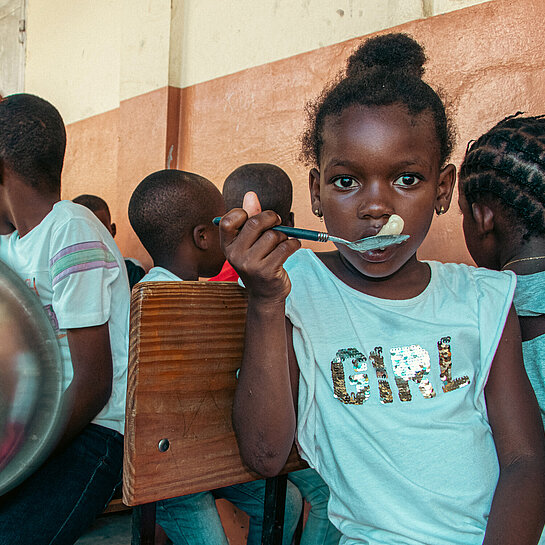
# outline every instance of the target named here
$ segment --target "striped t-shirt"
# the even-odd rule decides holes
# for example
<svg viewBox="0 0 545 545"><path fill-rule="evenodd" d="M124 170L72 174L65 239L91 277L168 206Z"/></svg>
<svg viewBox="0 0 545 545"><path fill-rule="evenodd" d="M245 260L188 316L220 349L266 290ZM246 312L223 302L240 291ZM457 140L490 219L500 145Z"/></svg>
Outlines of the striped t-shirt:
<svg viewBox="0 0 545 545"><path fill-rule="evenodd" d="M73 372L66 330L100 325L108 322L112 352L113 370L112 397L93 422L123 433L128 352L128 323L130 295L126 271L122 257L111 235L93 213L86 208L70 201L59 201L41 222L21 239L17 231L8 236L0 237L0 259L16 272L39 297L57 335L65 368L65 390L73 379Z"/></svg>

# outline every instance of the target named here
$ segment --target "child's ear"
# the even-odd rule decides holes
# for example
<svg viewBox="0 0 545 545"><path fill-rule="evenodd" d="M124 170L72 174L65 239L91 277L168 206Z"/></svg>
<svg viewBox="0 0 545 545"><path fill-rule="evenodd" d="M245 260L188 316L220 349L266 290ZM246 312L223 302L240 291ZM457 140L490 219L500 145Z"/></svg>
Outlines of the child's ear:
<svg viewBox="0 0 545 545"><path fill-rule="evenodd" d="M201 224L194 227L193 232L193 240L196 247L202 250L207 250L209 246L208 226Z"/></svg>
<svg viewBox="0 0 545 545"><path fill-rule="evenodd" d="M320 173L316 168L312 168L309 173L309 186L311 202L312 212L318 217L322 217L322 210L320 196Z"/></svg>
<svg viewBox="0 0 545 545"><path fill-rule="evenodd" d="M437 214L443 214L449 209L455 184L456 180L456 167L452 164L448 164L440 171L439 178L439 182L437 188L435 208Z"/></svg>
<svg viewBox="0 0 545 545"><path fill-rule="evenodd" d="M116 225L115 223L111 223L110 226L110 230L113 238L115 238L117 232Z"/></svg>
<svg viewBox="0 0 545 545"><path fill-rule="evenodd" d="M493 232L495 227L494 212L490 207L482 203L474 202L471 207L473 217L477 230L477 234L480 236L485 236Z"/></svg>

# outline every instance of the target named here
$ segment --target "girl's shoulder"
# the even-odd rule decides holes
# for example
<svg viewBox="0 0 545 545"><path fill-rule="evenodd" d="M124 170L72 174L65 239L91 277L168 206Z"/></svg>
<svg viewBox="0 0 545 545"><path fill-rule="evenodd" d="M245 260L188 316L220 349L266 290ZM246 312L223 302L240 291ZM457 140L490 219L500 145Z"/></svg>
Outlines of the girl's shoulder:
<svg viewBox="0 0 545 545"><path fill-rule="evenodd" d="M427 261L432 271L432 276L438 289L446 289L455 293L462 294L469 296L483 297L487 298L497 296L512 298L513 293L516 285L516 275L510 271L497 271L479 267L464 264L452 263L443 263L435 261Z"/></svg>

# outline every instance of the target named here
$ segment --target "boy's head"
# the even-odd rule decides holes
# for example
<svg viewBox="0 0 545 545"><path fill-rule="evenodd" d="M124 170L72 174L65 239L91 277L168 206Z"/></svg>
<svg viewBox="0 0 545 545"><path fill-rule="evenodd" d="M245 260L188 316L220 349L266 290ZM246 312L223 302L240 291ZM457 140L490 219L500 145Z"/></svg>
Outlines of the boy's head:
<svg viewBox="0 0 545 545"><path fill-rule="evenodd" d="M226 208L228 210L242 207L244 196L249 190L256 193L259 199L262 210L273 210L280 216L283 225L293 226L293 214L291 210L293 194L292 183L288 175L278 166L265 163L256 163L241 166L234 170L226 179L222 190Z"/></svg>
<svg viewBox="0 0 545 545"><path fill-rule="evenodd" d="M501 265L496 258L507 243L519 246L536 237L545 237L545 117L523 117L517 114L506 118L469 145L459 174L460 205L464 214L464 231L469 250L477 264L497 268ZM480 244L487 239L496 241L493 248L491 244ZM489 231L495 237L484 237Z"/></svg>
<svg viewBox="0 0 545 545"><path fill-rule="evenodd" d="M106 202L101 198L97 196L88 194L83 194L73 199L73 202L84 206L93 212L95 215L108 230L111 234L114 238L116 234L116 224L111 222L111 216L109 208Z"/></svg>
<svg viewBox="0 0 545 545"><path fill-rule="evenodd" d="M50 193L60 193L61 174L66 146L66 134L63 121L58 111L48 102L36 96L22 93L8 96L0 101L0 183L2 183L1 175L9 171L31 187Z"/></svg>
<svg viewBox="0 0 545 545"><path fill-rule="evenodd" d="M195 268L200 276L208 277L217 274L223 265L224 259L219 243L219 230L212 222L214 217L222 215L225 210L222 195L213 183L197 174L171 169L156 172L146 177L133 192L129 204L129 220L133 229L152 258L155 266L162 266L170 270L169 265L175 263L177 258L194 261Z"/></svg>

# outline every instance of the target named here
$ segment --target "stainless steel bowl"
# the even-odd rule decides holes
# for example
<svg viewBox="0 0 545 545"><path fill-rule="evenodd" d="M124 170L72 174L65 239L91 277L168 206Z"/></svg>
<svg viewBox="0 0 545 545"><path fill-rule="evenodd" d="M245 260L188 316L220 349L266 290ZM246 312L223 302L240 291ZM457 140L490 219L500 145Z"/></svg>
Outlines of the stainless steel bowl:
<svg viewBox="0 0 545 545"><path fill-rule="evenodd" d="M12 270L0 261L0 495L10 490L26 478L43 462L54 446L64 422L63 399L63 367L59 349L54 331L39 299Z"/></svg>

